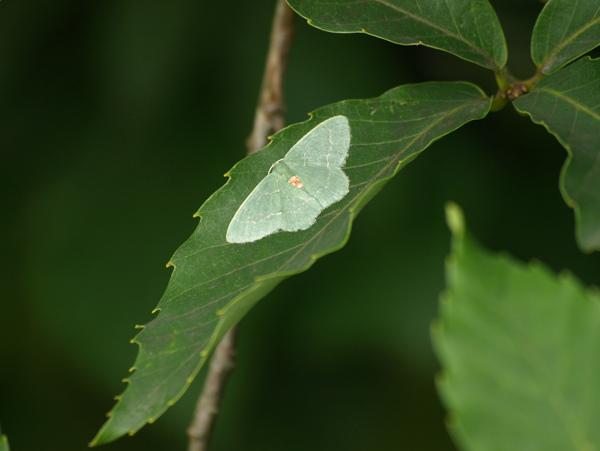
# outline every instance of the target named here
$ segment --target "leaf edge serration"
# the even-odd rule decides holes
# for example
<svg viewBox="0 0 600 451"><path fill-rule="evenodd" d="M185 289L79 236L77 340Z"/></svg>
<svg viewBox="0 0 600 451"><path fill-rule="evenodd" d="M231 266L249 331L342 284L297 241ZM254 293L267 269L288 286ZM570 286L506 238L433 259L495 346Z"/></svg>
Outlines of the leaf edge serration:
<svg viewBox="0 0 600 451"><path fill-rule="evenodd" d="M388 93L400 88L409 89L418 86L442 84L446 86L466 85L477 92L481 108L477 115L455 126L442 135L433 137L419 150L402 159L398 158L394 170L388 175L374 181L360 196L356 202L348 206L349 215L346 228L338 243L329 247L324 251L310 254L310 259L301 267L288 271L282 271L269 275L254 277L255 283L232 299L222 308L216 311L218 321L207 343L200 352L200 360L178 393L170 399L149 419L133 428L111 428L114 418L113 414L119 407L122 397L132 384L128 377L125 381L129 384L117 398L118 401L107 415L108 419L90 443L90 447L110 442L126 434L132 435L146 424L154 421L181 397L202 368L206 360L224 334L235 324L261 299L286 278L305 271L318 259L343 247L348 241L354 219L369 200L404 167L434 142L471 121L481 119L486 116L490 109L492 98L486 96L481 89L471 83L461 82L432 82L407 85L388 91ZM347 100L318 109L310 115L308 122L315 118L322 120L340 113L339 111L329 114L328 110L335 106L341 107ZM221 188L211 195L195 215L202 221L202 208L232 181L232 175L239 163L226 173L229 178ZM179 249L167 266L174 266L172 277L178 269L174 261ZM142 343L138 339L144 328L132 341L142 347ZM266 148L273 145L278 138L276 134ZM385 98L386 93L376 99ZM374 99L368 99L360 102L367 102ZM160 304L154 312L160 310Z"/></svg>

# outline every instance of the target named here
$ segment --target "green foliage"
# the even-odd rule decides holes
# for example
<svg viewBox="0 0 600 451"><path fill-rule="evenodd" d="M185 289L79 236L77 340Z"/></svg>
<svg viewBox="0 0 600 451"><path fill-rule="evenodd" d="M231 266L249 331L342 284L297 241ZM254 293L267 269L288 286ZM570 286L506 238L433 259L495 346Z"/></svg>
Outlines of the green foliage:
<svg viewBox="0 0 600 451"><path fill-rule="evenodd" d="M483 118L488 112L491 101L475 86L465 83L425 83L396 88L375 99L345 101L324 107L314 112L312 120L291 126L276 134L264 150L241 161L230 172L231 179L196 212L200 219L197 229L175 254L170 263L175 268L165 294L157 306L158 317L146 326L135 340L141 347L127 389L120 397L107 422L92 444L105 443L137 430L149 421L153 421L183 394L222 335L241 319L253 305L287 277L305 271L318 258L342 247L347 240L351 223L358 212L389 180L434 141L470 121ZM282 158L297 141L324 119L343 114L349 119L352 136L350 151L344 170L350 180L350 192L344 199L325 210L315 224L307 230L293 233L282 232L248 244L226 243L225 235L228 225L239 206L276 161Z"/></svg>
<svg viewBox="0 0 600 451"><path fill-rule="evenodd" d="M311 25L327 31L344 33L353 32L362 32L403 45L424 45L445 51L490 69L501 69L506 62L507 54L505 41L497 16L487 0L450 1L428 0L418 2L398 0L385 1L371 0L359 2L350 2L343 0L289 0L289 4L299 14L307 19Z"/></svg>
<svg viewBox="0 0 600 451"><path fill-rule="evenodd" d="M532 58L542 73L549 74L569 62L599 45L600 41L600 0L550 0L545 6L540 15L533 31L531 50Z"/></svg>
<svg viewBox="0 0 600 451"><path fill-rule="evenodd" d="M160 314L133 341L140 345L129 383L92 444L107 443L127 433L137 432L146 422L152 422L182 396L222 336L283 279L305 271L319 258L344 246L356 215L386 183L433 142L471 121L486 117L494 100L494 110L499 109L517 97L516 108L529 114L535 123L543 124L570 152L560 184L568 204L576 209L577 236L581 249L600 250L600 146L598 107L600 104L598 60L584 59L564 69L559 68L600 43L596 19L576 1L549 0L535 27L531 53L539 72L531 80L515 80L506 69L506 45L499 22L488 0L367 1L290 0L291 6L317 28L338 33L363 32L403 45L429 45L494 71L500 91L489 97L477 86L465 82L432 82L397 87L372 100L344 100L315 110L310 121L291 125L274 136L264 150L237 163L227 175L231 178L202 205L196 215L201 219L195 232L176 252L169 264L175 268L165 293L156 309ZM589 337L597 301L588 302L581 288L571 280L556 280L545 269L535 265L525 270L506 258L488 258L464 236L464 223L456 208L448 214L454 235L454 253L461 265L451 263L448 279L452 299L474 301L491 297L488 308L477 307L475 312L460 312L474 329L472 332L455 325L454 313L445 303L443 312L444 328L435 333L436 346L448 372L448 380L441 385L445 399L460 420L452 426L459 441L472 449L492 449L499 435L512 434L514 443L525 448L541 435L563 446L568 439L577 446L595 441L580 415L591 412L578 392L567 401L560 399L556 412L548 414L548 400L583 387L589 378L570 385L564 380L581 363L580 347L591 347L595 344ZM323 211L314 225L299 232L281 232L248 244L226 243L225 236L230 221L240 205L265 176L274 162L280 160L294 144L318 124L337 115L347 116L351 130L351 144L344 172L350 178L350 194ZM545 425L534 424L530 431L512 430L519 427L510 422L521 417L509 414L508 409L518 405L518 415L547 420ZM566 11L572 11L571 25L561 34ZM495 358L501 352L508 362L499 368ZM565 401L568 412L560 419L557 414ZM591 367L583 376L592 378L598 369ZM564 324L563 311L575 324ZM549 372L554 367L559 371L555 380ZM582 403L583 414L572 403ZM481 426L496 423L494 430ZM515 389L510 396L505 393L511 387ZM581 335L573 331L581 325ZM570 299L580 293L578 302ZM492 404L499 410L487 410Z"/></svg>
<svg viewBox="0 0 600 451"><path fill-rule="evenodd" d="M10 449L7 437L5 436L7 435L2 434L0 429L0 451L10 451Z"/></svg>
<svg viewBox="0 0 600 451"><path fill-rule="evenodd" d="M440 317L432 327L432 339L443 367L442 375L437 380L440 392L450 412L449 427L460 449L500 451L535 450L555 451L595 449L600 442L600 394L597 390L600 361L596 357L600 352L600 297L597 290L589 291L567 271L557 276L537 261L524 265L505 254L493 255L476 243L465 230L458 207L451 205L447 209L452 232L452 252L446 263L447 290L440 298Z"/></svg>
<svg viewBox="0 0 600 451"><path fill-rule="evenodd" d="M574 208L576 215L577 237L581 248L587 251L600 250L600 69L600 60L584 58L561 70L554 73L540 81L531 93L516 100L514 104L519 111L529 114L534 122L545 126L549 132L556 136L561 143L569 151L569 156L563 168L560 187L567 204Z"/></svg>

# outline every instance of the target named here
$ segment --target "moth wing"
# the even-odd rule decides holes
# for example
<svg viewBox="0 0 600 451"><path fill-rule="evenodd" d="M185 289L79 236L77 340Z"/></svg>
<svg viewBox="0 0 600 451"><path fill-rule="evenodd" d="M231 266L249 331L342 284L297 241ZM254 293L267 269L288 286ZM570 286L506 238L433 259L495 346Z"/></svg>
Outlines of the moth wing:
<svg viewBox="0 0 600 451"><path fill-rule="evenodd" d="M350 144L350 127L347 117L340 115L326 120L315 127L298 141L288 152L284 158L284 162L298 166L325 167L335 167L339 168L344 166Z"/></svg>
<svg viewBox="0 0 600 451"><path fill-rule="evenodd" d="M285 181L286 186L282 186L281 197L281 202L282 220L281 229L287 231L305 230L314 224L318 215L319 215L323 208L320 202L313 196L306 192L303 188L299 188Z"/></svg>
<svg viewBox="0 0 600 451"><path fill-rule="evenodd" d="M349 180L342 169L333 167L312 167L300 166L302 167L289 166L291 168L303 184L303 189L320 203L322 210L330 205L339 201L349 192Z"/></svg>
<svg viewBox="0 0 600 451"><path fill-rule="evenodd" d="M271 234L280 229L282 224L281 197L282 184L288 184L275 174L271 173L266 176L254 189L240 206L229 225L226 236L227 241L233 243L242 243L255 241Z"/></svg>

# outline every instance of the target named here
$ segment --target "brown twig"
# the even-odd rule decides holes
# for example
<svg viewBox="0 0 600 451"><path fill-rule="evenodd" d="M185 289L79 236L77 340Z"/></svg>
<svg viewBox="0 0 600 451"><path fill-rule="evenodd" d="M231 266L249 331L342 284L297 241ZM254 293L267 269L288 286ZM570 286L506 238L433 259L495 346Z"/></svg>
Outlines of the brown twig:
<svg viewBox="0 0 600 451"><path fill-rule="evenodd" d="M283 81L288 55L293 33L293 12L284 0L277 0L276 9L272 29L268 56L258 105L256 110L253 130L247 141L248 155L256 152L267 144L269 136L282 128L284 124L283 111ZM212 355L208 372L201 395L198 401L192 423L188 429L189 441L188 451L206 451L218 412L226 382L235 365L235 345L237 334L238 324L226 333Z"/></svg>
<svg viewBox="0 0 600 451"><path fill-rule="evenodd" d="M235 357L235 344L237 333L237 326L234 326L231 330L226 333L212 355L208 374L206 378L202 393L198 401L195 411L194 418L188 430L188 434L190 439L188 451L202 451L207 450L209 441L219 409L220 403L227 378L235 366L234 355Z"/></svg>
<svg viewBox="0 0 600 451"><path fill-rule="evenodd" d="M268 143L268 136L284 127L283 87L283 80L293 33L293 21L294 13L284 0L278 0L277 3L271 35L270 44L260 96L256 111L253 130L247 141L248 154L256 153Z"/></svg>

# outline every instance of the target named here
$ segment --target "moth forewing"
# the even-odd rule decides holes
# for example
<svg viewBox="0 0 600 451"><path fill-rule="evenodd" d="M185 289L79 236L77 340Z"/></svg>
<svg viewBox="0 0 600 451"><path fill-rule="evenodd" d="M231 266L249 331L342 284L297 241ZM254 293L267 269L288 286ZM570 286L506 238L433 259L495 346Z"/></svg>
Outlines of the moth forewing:
<svg viewBox="0 0 600 451"><path fill-rule="evenodd" d="M253 242L280 230L289 231L305 230L315 223L317 216L328 206L342 199L349 191L349 181L342 169L348 153L351 138L349 122L346 117L339 115L326 120L315 127L300 139L288 152L284 158L274 163L265 177L248 196L236 212L229 225L226 236L228 242L236 243Z"/></svg>

